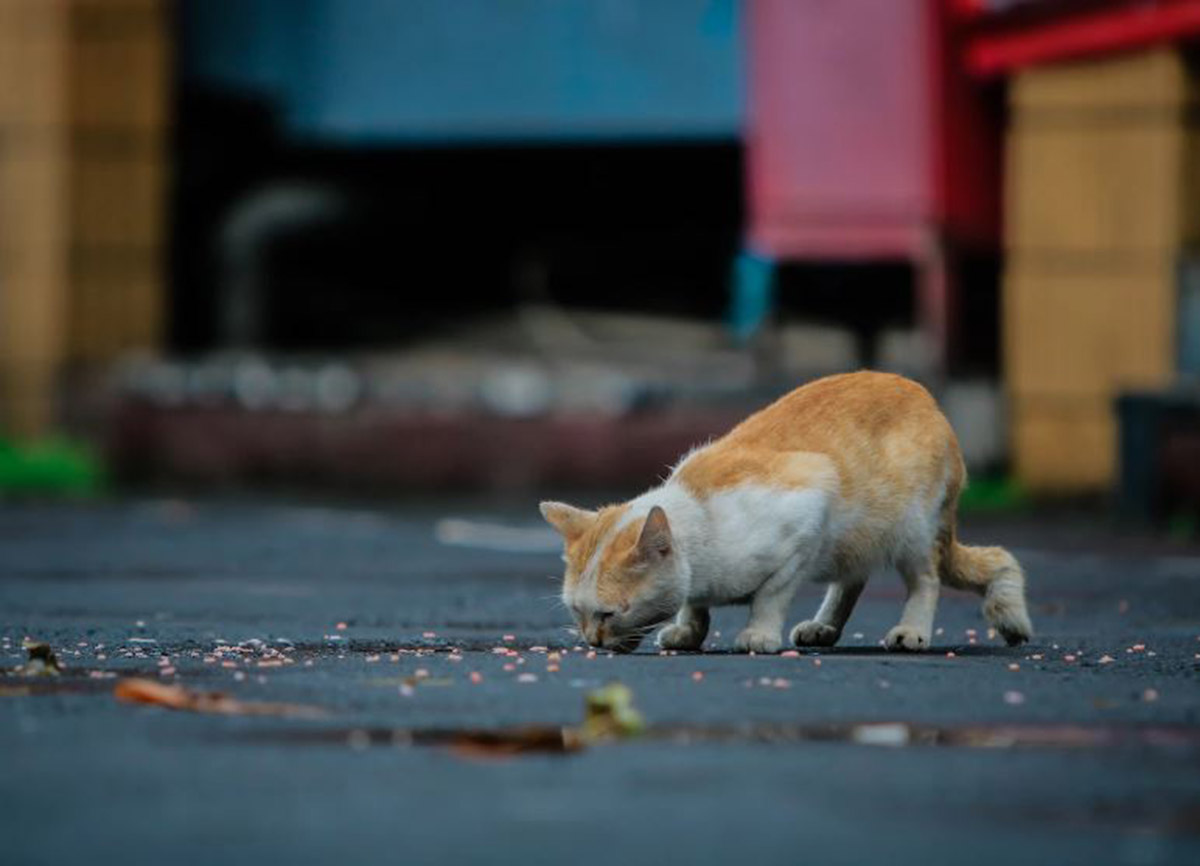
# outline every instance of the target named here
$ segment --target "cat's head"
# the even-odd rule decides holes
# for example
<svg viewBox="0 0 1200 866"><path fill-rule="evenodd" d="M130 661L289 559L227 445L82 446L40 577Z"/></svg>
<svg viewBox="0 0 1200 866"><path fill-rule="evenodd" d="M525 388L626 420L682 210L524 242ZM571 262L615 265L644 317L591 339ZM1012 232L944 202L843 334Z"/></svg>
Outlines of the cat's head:
<svg viewBox="0 0 1200 866"><path fill-rule="evenodd" d="M675 615L686 600L686 568L676 548L667 516L662 507L654 506L645 517L633 516L626 505L591 511L556 502L543 502L540 507L544 518L562 534L565 547L562 599L577 623L580 633L590 645L621 652L632 652L651 629Z"/></svg>

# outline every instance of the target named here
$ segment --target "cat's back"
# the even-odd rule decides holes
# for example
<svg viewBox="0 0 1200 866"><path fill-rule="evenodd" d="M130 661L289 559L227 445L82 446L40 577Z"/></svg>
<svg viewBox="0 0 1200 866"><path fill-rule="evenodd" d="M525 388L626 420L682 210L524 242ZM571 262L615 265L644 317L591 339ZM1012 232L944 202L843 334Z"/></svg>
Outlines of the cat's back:
<svg viewBox="0 0 1200 866"><path fill-rule="evenodd" d="M694 488L726 485L722 481L759 474L760 479L805 484L824 476L831 467L844 482L891 475L903 487L920 479L943 475L946 467L957 473L960 462L957 442L951 428L930 393L918 383L898 375L867 371L825 377L800 387L751 416L721 438L688 458L676 471L681 481Z"/></svg>
<svg viewBox="0 0 1200 866"><path fill-rule="evenodd" d="M723 441L782 450L813 450L811 446L849 437L873 440L894 435L899 432L910 433L925 430L938 436L945 432L946 422L934 399L925 388L916 382L899 375L872 371L862 371L825 377L799 387L748 418L723 437Z"/></svg>

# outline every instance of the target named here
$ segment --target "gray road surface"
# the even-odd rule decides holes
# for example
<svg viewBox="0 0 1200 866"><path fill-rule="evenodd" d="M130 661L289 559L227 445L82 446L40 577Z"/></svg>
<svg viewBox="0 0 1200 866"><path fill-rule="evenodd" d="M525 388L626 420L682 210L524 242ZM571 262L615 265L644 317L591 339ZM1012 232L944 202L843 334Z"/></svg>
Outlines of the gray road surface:
<svg viewBox="0 0 1200 866"><path fill-rule="evenodd" d="M933 652L920 657L884 654L876 643L899 615L900 585L895 575L876 578L847 629L843 648L795 657L746 657L725 653L745 613L721 612L711 653L663 657L648 647L630 657L578 653L555 598L558 561L529 510L328 508L260 503L141 501L126 504L0 507L0 826L0 864L125 863L589 863L1188 864L1200 862L1200 561L1196 549L1112 537L1101 527L986 527L967 519L967 539L1012 543L1030 573L1037 643L1013 650L988 639L975 598L945 593ZM395 743L388 732L578 724L586 692L614 678L631 686L652 735L567 755L536 754L500 759ZM320 706L321 719L207 715L118 702L111 692L119 677L135 675L254 700ZM15 677L25 635L52 642L68 671L53 681ZM795 619L808 617L820 597L811 587L796 602ZM564 652L557 672L536 646ZM439 525L446 514L483 522Z"/></svg>

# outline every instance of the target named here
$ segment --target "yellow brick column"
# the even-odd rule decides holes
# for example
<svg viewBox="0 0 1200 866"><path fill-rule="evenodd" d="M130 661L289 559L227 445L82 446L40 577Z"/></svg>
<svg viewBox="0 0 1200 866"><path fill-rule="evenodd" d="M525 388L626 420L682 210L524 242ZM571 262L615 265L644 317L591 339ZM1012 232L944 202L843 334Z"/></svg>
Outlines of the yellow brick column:
<svg viewBox="0 0 1200 866"><path fill-rule="evenodd" d="M1006 258L1003 291L1005 374L1011 405L1013 455L1018 478L1034 492L1077 493L1107 489L1115 477L1117 444L1113 399L1124 389L1164 386L1174 371L1178 259L1193 234L1186 205L1191 183L1189 111L1194 90L1181 55L1171 48L1028 70L1015 76L1010 91L1011 124L1006 141Z"/></svg>
<svg viewBox="0 0 1200 866"><path fill-rule="evenodd" d="M66 349L65 332L68 227L66 138L63 133L67 113L65 80L67 32L65 0L0 0L0 434L28 437L45 432L53 421L56 378Z"/></svg>
<svg viewBox="0 0 1200 866"><path fill-rule="evenodd" d="M52 430L59 386L67 366L104 365L128 351L155 350L161 341L164 285L166 150L170 36L167 0L0 0L0 435L34 437Z"/></svg>

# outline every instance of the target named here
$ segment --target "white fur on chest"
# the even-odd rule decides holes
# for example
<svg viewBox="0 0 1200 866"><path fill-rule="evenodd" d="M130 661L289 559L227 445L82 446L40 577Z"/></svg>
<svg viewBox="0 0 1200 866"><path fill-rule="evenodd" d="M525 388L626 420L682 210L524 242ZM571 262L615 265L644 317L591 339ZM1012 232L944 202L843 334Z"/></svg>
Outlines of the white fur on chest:
<svg viewBox="0 0 1200 866"><path fill-rule="evenodd" d="M830 495L821 489L784 489L755 485L744 485L714 494L702 503L698 520L684 527L685 546L691 569L691 598L695 603L719 604L737 600L754 593L768 578L786 568L816 571L829 546L830 539L825 535Z"/></svg>

